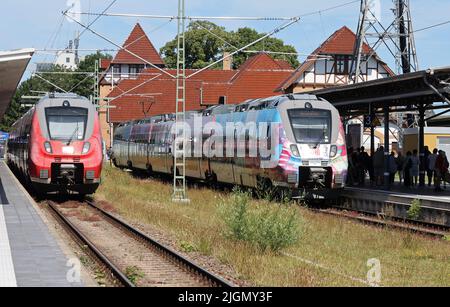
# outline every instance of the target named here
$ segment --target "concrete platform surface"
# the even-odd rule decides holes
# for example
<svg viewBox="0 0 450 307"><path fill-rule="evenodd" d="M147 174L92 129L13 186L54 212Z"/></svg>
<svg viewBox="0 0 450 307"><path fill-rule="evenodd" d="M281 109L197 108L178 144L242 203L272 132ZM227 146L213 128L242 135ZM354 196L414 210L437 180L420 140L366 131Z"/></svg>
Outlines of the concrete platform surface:
<svg viewBox="0 0 450 307"><path fill-rule="evenodd" d="M21 287L78 287L83 285L80 281L69 282L67 276L74 276L71 271L72 267L67 265L69 260L65 255L34 207L32 200L3 161L0 162L0 286Z"/></svg>

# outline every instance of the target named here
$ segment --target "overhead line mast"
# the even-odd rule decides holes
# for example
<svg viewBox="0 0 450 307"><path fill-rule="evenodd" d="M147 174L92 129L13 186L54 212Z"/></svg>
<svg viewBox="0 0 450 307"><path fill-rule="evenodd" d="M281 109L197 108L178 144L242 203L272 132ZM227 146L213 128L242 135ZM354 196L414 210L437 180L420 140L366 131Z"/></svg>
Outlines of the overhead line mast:
<svg viewBox="0 0 450 307"><path fill-rule="evenodd" d="M172 200L176 202L190 202L187 197L186 186L186 130L185 126L186 96L185 44L185 0L178 0L178 16L177 20L178 24L177 29L177 64L176 87L175 135L173 147L174 161L173 174L174 172L173 185L173 191ZM181 130L181 138L178 136Z"/></svg>

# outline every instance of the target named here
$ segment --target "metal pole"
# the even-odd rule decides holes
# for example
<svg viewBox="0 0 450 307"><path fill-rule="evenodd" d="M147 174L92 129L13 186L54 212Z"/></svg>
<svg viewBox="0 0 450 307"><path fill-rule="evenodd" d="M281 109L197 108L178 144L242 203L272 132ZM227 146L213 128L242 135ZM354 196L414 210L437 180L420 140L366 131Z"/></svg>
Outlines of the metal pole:
<svg viewBox="0 0 450 307"><path fill-rule="evenodd" d="M390 136L389 121L389 106L385 106L384 109L384 147L385 147L384 151L385 163L384 182L385 188L389 190L391 186L390 175L390 169L389 165L390 153L389 149L390 145L390 139L389 134Z"/></svg>
<svg viewBox="0 0 450 307"><path fill-rule="evenodd" d="M175 138L173 144L173 154L174 158L173 173L173 191L172 200L176 202L189 202L186 193L186 133L185 125L186 97L186 81L185 58L185 0L178 0L178 28L177 63L176 90L176 104L175 127ZM182 131L182 139L177 138L180 130Z"/></svg>
<svg viewBox="0 0 450 307"><path fill-rule="evenodd" d="M420 173L419 182L421 187L425 186L426 166L427 161L425 161L425 142L424 138L425 118L425 109L423 105L419 106L419 142L420 164Z"/></svg>
<svg viewBox="0 0 450 307"><path fill-rule="evenodd" d="M374 124L375 114L372 104L370 106L370 116L371 120L370 133L371 154L371 158L373 159L375 152L375 128Z"/></svg>

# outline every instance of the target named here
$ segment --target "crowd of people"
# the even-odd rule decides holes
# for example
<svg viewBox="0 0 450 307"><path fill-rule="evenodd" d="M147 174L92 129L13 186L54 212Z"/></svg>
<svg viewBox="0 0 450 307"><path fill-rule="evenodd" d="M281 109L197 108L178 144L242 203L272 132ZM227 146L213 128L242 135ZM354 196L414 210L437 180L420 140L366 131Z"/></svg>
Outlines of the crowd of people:
<svg viewBox="0 0 450 307"><path fill-rule="evenodd" d="M348 185L365 185L368 177L371 185L382 186L384 183L384 176L386 171L385 160L385 149L381 145L371 157L367 152L364 147L358 148L349 148L348 153L349 162L348 179ZM405 156L400 153L391 152L389 156L389 171L391 184L395 182L398 174L399 182L409 188L418 187L421 168L421 161L418 150L408 151ZM434 186L435 191L439 192L446 188L446 180L449 176L449 163L445 151L435 149L431 153L428 147L425 147L425 151L422 162L424 164L422 170L426 172L429 187Z"/></svg>

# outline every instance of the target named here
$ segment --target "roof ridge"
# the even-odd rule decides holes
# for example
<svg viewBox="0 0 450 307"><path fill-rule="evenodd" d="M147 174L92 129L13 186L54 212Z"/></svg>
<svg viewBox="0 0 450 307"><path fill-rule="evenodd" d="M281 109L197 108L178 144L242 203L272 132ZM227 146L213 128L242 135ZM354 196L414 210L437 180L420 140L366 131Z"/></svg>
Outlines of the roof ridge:
<svg viewBox="0 0 450 307"><path fill-rule="evenodd" d="M112 61L112 63L121 64L145 64L146 61L151 63L155 65L164 65L164 62L157 50L143 29L138 21L124 42L121 49L118 52ZM132 54L134 54L145 60L143 61L135 56Z"/></svg>

